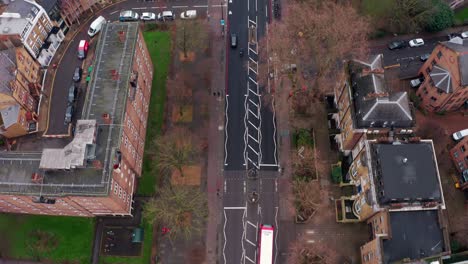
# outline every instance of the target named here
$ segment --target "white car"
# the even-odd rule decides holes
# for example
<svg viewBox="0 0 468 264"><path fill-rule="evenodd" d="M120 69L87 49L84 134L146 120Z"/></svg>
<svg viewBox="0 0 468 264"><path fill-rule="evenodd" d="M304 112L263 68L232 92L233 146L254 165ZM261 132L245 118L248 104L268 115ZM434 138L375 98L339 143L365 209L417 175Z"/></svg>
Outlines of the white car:
<svg viewBox="0 0 468 264"><path fill-rule="evenodd" d="M154 13L149 12L145 12L141 14L141 20L148 21L156 20L156 14Z"/></svg>
<svg viewBox="0 0 468 264"><path fill-rule="evenodd" d="M176 19L175 18L175 14L171 11L163 11L163 12L158 14L157 19L161 21L172 20Z"/></svg>
<svg viewBox="0 0 468 264"><path fill-rule="evenodd" d="M454 133L453 135L453 139L457 141L465 137L466 136L468 136L468 129L465 129Z"/></svg>
<svg viewBox="0 0 468 264"><path fill-rule="evenodd" d="M197 13L196 10L188 10L186 11L185 11L180 14L180 18L183 19L195 19L197 17Z"/></svg>
<svg viewBox="0 0 468 264"><path fill-rule="evenodd" d="M461 35L461 36L463 39L468 38L468 31L464 31L466 32L462 32Z"/></svg>
<svg viewBox="0 0 468 264"><path fill-rule="evenodd" d="M424 44L424 43L423 39L419 38L411 40L409 42L410 47L416 47L423 46Z"/></svg>

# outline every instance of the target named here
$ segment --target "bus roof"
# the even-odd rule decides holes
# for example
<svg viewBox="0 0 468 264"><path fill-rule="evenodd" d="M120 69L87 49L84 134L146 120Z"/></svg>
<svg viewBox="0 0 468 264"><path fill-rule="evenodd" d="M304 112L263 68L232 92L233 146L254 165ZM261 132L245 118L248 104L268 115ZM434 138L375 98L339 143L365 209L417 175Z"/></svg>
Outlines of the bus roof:
<svg viewBox="0 0 468 264"><path fill-rule="evenodd" d="M259 263L260 264L272 264L273 258L273 250L274 232L273 227L270 225L263 225L261 228L260 248Z"/></svg>

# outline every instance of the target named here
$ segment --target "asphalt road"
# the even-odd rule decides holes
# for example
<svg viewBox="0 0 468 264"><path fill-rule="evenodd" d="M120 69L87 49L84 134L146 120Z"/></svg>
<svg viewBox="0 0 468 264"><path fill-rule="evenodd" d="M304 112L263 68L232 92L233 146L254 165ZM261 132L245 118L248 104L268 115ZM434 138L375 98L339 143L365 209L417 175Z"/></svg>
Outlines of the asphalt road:
<svg viewBox="0 0 468 264"><path fill-rule="evenodd" d="M227 64L225 146L225 164L223 198L223 232L222 263L256 263L258 259L259 229L261 224L269 224L277 227L278 201L277 180L278 174L274 106L261 99L267 88L260 86L257 81L259 48L256 42L266 33L268 20L271 8L269 0L253 0L243 1L229 0L226 38L227 52ZM237 47L231 47L231 34L235 34L237 38ZM258 194L256 201L250 201L254 192ZM239 54L242 48L244 55ZM274 250L275 257L278 250Z"/></svg>
<svg viewBox="0 0 468 264"><path fill-rule="evenodd" d="M77 66L81 66L83 62L77 58L77 49L79 41L83 39L90 41L90 37L87 35L87 31L93 19L85 23L83 23L80 30L70 43L62 43L62 45L68 45L56 70L56 76L53 83L53 91L50 97L50 103L48 127L45 135L63 135L68 133L68 125L64 125L65 112L67 105L68 90L73 81L72 80L73 72ZM102 15L107 19L113 21L117 21L121 10L133 10L139 13L146 12L152 12L157 13L163 10L173 10L177 17L180 17L180 12L190 9L197 9L199 16L205 16L208 9L207 0L186 0L134 1L130 0L115 5L96 13L95 17ZM77 101L73 121L80 117L82 104L85 97L86 88L83 82L79 85L81 91ZM96 40L91 41L90 51L96 47ZM84 73L83 79L87 77Z"/></svg>

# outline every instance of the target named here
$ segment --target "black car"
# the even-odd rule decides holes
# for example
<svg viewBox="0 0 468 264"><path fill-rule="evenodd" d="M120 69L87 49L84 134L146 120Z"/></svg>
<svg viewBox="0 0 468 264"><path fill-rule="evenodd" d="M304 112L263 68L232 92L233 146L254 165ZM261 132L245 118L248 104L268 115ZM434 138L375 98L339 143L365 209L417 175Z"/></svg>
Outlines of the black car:
<svg viewBox="0 0 468 264"><path fill-rule="evenodd" d="M82 68L80 67L76 67L75 71L74 72L73 79L75 82L79 82L81 79L82 72Z"/></svg>
<svg viewBox="0 0 468 264"><path fill-rule="evenodd" d="M74 106L72 105L68 105L66 109L64 124L66 125L70 123L72 119L72 117L74 113Z"/></svg>
<svg viewBox="0 0 468 264"><path fill-rule="evenodd" d="M406 41L394 41L390 43L389 42L388 47L391 51L392 50L398 49L405 48L407 45Z"/></svg>

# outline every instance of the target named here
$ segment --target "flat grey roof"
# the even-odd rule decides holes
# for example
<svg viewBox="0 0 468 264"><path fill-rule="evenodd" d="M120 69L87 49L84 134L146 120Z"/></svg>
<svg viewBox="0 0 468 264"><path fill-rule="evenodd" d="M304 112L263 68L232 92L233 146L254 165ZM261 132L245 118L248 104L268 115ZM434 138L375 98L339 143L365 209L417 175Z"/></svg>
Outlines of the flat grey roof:
<svg viewBox="0 0 468 264"><path fill-rule="evenodd" d="M443 231L439 225L438 214L438 210L426 210L422 211L390 212L391 239L383 240L384 264L395 262L407 258L413 260L417 260L439 254L446 251L444 241Z"/></svg>
<svg viewBox="0 0 468 264"><path fill-rule="evenodd" d="M434 157L433 147L430 142L408 143L396 142L392 144L377 143L371 144L371 148L373 175L376 187L377 197L380 204L388 204L394 202L422 202L435 201L442 202L442 198L437 167Z"/></svg>
<svg viewBox="0 0 468 264"><path fill-rule="evenodd" d="M33 20L41 7L36 3L34 1L30 2L23 0L8 1L2 0L2 4L3 3L8 5L2 14L0 14L0 34L21 34L23 30L28 24L33 25L27 20L29 19Z"/></svg>
<svg viewBox="0 0 468 264"><path fill-rule="evenodd" d="M120 147L120 142L123 129L122 123L124 118L128 93L129 79L131 75L134 54L138 32L138 22L131 22L106 24L99 34L99 40L96 50L93 74L87 93L83 109L82 118L89 120L97 120L97 130L95 142L95 159L85 162L83 168L63 170L39 169L42 151L31 154L18 152L6 152L0 153L0 193L19 193L31 195L36 194L55 196L72 194L77 195L107 195L112 172L112 163L115 153ZM31 178L33 173L39 173L43 178L43 183L32 183ZM109 119L104 118L103 114L109 115Z"/></svg>

